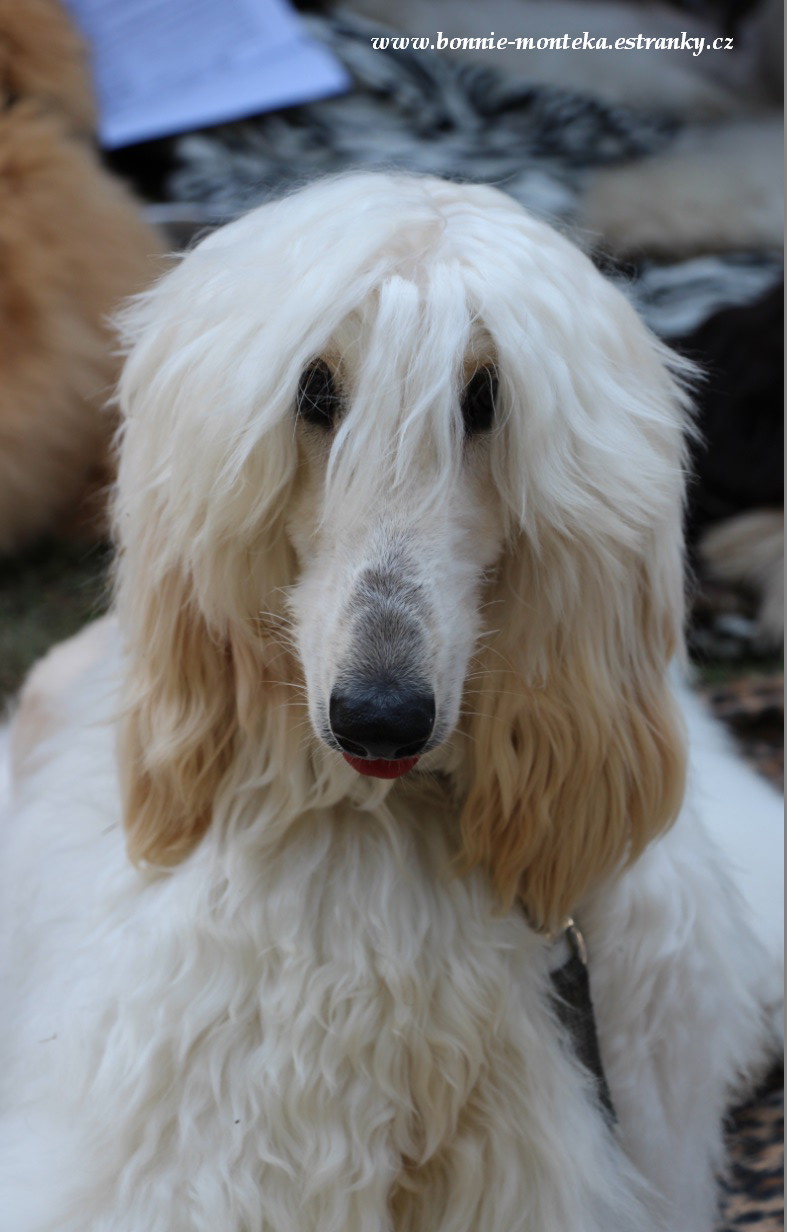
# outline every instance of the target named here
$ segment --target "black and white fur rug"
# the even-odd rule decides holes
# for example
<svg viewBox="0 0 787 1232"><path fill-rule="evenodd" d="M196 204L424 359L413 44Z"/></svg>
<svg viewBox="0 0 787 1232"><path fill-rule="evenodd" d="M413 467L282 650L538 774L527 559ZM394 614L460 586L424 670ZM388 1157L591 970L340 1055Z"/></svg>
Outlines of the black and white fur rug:
<svg viewBox="0 0 787 1232"><path fill-rule="evenodd" d="M370 37L380 29L346 11L305 18L310 34L324 43L345 66L353 84L350 91L328 99L206 129L118 153L110 160L121 172L131 176L147 196L169 207L155 215L176 226L185 222L187 236L203 224L224 221L319 176L359 168L401 169L496 185L535 213L584 242L572 227L588 171L645 157L667 149L682 127L668 109L647 112L546 85L535 85L475 64L459 64L430 51L373 49ZM782 256L770 251L707 255L669 265L648 262L605 265L605 272L617 280L655 331L666 338L684 335L721 307L752 301L781 276Z"/></svg>

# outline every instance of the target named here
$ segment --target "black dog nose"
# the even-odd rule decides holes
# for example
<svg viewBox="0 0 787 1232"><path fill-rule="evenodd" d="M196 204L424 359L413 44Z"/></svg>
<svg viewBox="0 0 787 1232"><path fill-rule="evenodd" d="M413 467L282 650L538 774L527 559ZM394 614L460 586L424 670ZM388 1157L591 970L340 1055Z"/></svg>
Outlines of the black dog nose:
<svg viewBox="0 0 787 1232"><path fill-rule="evenodd" d="M381 682L372 682L334 690L330 698L329 715L332 732L342 749L351 755L377 759L394 760L418 755L427 743L433 728L435 716L435 703L432 693L414 688Z"/></svg>

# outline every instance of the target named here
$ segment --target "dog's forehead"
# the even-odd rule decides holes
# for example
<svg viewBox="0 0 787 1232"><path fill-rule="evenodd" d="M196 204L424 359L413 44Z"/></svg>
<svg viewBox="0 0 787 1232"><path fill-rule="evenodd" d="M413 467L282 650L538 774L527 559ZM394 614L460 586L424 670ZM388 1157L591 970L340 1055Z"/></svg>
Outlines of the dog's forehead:
<svg viewBox="0 0 787 1232"><path fill-rule="evenodd" d="M322 350L322 357L346 388L352 388L368 354L371 336L375 324L377 303L375 297L370 296L365 303L342 321ZM454 377L465 383L482 367L498 367L498 354L490 331L478 317L471 320L462 352L458 357ZM411 337L409 354L402 355L403 365L406 371L430 344L425 334L418 332Z"/></svg>

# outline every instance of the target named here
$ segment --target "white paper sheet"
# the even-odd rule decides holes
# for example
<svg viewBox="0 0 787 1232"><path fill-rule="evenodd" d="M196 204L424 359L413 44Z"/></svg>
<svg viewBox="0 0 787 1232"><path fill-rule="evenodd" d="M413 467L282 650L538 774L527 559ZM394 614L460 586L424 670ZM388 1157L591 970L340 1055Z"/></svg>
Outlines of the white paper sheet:
<svg viewBox="0 0 787 1232"><path fill-rule="evenodd" d="M345 90L350 82L344 69L325 48L304 35L298 18L284 0L65 0L90 47L100 112L100 140L105 147L112 148L307 101Z"/></svg>

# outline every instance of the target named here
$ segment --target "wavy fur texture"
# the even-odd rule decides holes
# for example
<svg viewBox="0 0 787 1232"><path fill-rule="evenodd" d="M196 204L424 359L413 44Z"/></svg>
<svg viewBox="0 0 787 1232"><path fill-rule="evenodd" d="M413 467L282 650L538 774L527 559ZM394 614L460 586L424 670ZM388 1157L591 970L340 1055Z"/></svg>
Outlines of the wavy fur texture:
<svg viewBox="0 0 787 1232"><path fill-rule="evenodd" d="M686 367L650 336L624 300L575 248L495 190L404 176L354 175L316 184L212 234L128 311L116 527L119 549L116 616L36 670L20 703L16 805L6 832L8 974L13 991L1 1141L12 1161L14 1232L472 1232L711 1232L726 1103L760 1075L773 1048L780 959L772 927L758 940L748 919L778 916L777 894L754 895L723 829L720 849L685 791L686 736L668 673L682 641L681 537ZM435 718L418 767L394 781L361 776L341 755L334 698L371 681L398 705L404 689L429 689ZM541 928L556 926L574 911L588 934L601 1041L620 1124L606 1126L592 1084L560 1032L547 987L553 946ZM298 382L318 359L331 377L330 417L312 422L298 412ZM758 798L743 864L773 866L775 798ZM462 410L477 372L498 384L493 416L477 431ZM756 789L740 767L736 805Z"/></svg>

